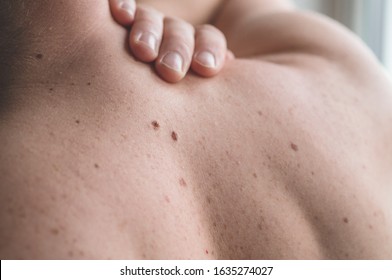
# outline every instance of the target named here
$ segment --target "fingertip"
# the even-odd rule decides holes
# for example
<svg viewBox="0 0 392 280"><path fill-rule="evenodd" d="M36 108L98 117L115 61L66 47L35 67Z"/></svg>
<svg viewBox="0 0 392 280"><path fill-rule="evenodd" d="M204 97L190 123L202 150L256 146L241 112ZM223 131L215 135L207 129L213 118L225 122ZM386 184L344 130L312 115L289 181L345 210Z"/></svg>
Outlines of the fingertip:
<svg viewBox="0 0 392 280"><path fill-rule="evenodd" d="M170 83L176 83L180 81L185 77L184 66L184 58L178 53L174 52L170 52L165 55L159 59L157 61L156 65L156 69L161 78Z"/></svg>
<svg viewBox="0 0 392 280"><path fill-rule="evenodd" d="M110 2L110 6L112 14L114 18L117 22L123 26L129 26L133 23L135 15L136 7L136 5L135 0L109 0Z"/></svg>

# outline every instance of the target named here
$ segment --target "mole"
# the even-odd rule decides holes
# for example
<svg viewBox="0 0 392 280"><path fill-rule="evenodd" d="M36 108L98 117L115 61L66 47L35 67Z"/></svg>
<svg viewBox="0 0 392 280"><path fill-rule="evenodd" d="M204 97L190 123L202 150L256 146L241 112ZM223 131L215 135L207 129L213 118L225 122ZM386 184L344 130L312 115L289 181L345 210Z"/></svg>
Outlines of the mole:
<svg viewBox="0 0 392 280"><path fill-rule="evenodd" d="M344 223L348 223L349 221L347 217L344 217L343 220Z"/></svg>
<svg viewBox="0 0 392 280"><path fill-rule="evenodd" d="M99 169L100 166L96 163L95 162L94 167L97 169Z"/></svg>
<svg viewBox="0 0 392 280"><path fill-rule="evenodd" d="M298 146L296 144L292 143L291 142L290 148L291 146L291 149L297 152L298 150Z"/></svg>
<svg viewBox="0 0 392 280"><path fill-rule="evenodd" d="M80 120L76 120L75 122L76 124L80 124Z"/></svg>
<svg viewBox="0 0 392 280"><path fill-rule="evenodd" d="M260 116L264 116L263 115L262 111L258 111L258 115Z"/></svg>
<svg viewBox="0 0 392 280"><path fill-rule="evenodd" d="M253 173L253 177L256 178L258 177L256 173Z"/></svg>
<svg viewBox="0 0 392 280"><path fill-rule="evenodd" d="M173 140L173 141L177 142L178 140L178 136L176 132L174 130L171 135L171 136Z"/></svg>
<svg viewBox="0 0 392 280"><path fill-rule="evenodd" d="M87 85L90 86L91 86L91 82L88 82Z"/></svg>
<svg viewBox="0 0 392 280"><path fill-rule="evenodd" d="M49 91L52 91L50 92L54 91L54 88L50 88Z"/></svg>
<svg viewBox="0 0 392 280"><path fill-rule="evenodd" d="M43 54L39 53L40 54L36 54L35 58L36 56L36 59L41 60L43 58Z"/></svg>
<svg viewBox="0 0 392 280"><path fill-rule="evenodd" d="M208 256L209 252L206 248L205 252Z"/></svg>
<svg viewBox="0 0 392 280"><path fill-rule="evenodd" d="M58 235L59 234L59 230L55 228L51 229L50 232L54 235Z"/></svg>
<svg viewBox="0 0 392 280"><path fill-rule="evenodd" d="M160 128L160 124L156 121L152 121L151 124L154 129L154 130L158 130Z"/></svg>
<svg viewBox="0 0 392 280"><path fill-rule="evenodd" d="M187 185L186 180L185 182L184 178L180 178L179 182L182 187L186 187Z"/></svg>

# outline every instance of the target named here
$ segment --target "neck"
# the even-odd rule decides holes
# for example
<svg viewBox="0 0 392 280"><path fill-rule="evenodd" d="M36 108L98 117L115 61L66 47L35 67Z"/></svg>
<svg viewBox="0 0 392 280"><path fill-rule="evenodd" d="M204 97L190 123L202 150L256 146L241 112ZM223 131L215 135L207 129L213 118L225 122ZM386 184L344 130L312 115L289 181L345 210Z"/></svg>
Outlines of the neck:
<svg viewBox="0 0 392 280"><path fill-rule="evenodd" d="M114 25L110 15L108 1L87 0L69 1L37 0L33 1L15 0L5 0L0 2L0 38L2 38L0 45L0 86L5 87L14 81L29 80L45 79L51 73L62 73L62 69L69 69L73 62L82 56L86 58L87 53L92 44L97 42L102 34L106 32Z"/></svg>

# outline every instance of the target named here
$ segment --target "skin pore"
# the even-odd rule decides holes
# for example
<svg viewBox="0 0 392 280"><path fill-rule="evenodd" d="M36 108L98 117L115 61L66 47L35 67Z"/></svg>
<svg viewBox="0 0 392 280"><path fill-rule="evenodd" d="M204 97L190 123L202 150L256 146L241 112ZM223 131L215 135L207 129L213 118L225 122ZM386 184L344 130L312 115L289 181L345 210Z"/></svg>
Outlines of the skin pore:
<svg viewBox="0 0 392 280"><path fill-rule="evenodd" d="M128 51L127 30L113 22L107 1L30 1L17 8L0 28L0 33L12 41L1 42L0 149L0 259L336 259L390 259L392 250L391 216L392 116L391 83L373 57L351 34L325 19L285 9L280 12L253 14L247 9L235 19L231 15L241 7L251 6L252 1L232 1L216 19L226 37L230 47L239 58L228 63L219 75L207 80L190 72L179 84L168 84L157 76L153 66L134 59ZM237 23L234 30L229 25L230 19Z"/></svg>

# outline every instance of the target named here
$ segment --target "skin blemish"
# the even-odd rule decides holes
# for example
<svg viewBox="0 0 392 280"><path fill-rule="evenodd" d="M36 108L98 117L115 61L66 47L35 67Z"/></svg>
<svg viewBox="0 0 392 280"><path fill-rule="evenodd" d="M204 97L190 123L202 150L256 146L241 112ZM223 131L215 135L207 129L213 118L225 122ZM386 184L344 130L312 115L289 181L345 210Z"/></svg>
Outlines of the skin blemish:
<svg viewBox="0 0 392 280"><path fill-rule="evenodd" d="M87 85L90 86L91 86L91 82L88 82Z"/></svg>
<svg viewBox="0 0 392 280"><path fill-rule="evenodd" d="M368 227L371 231L373 228L373 226L369 224Z"/></svg>
<svg viewBox="0 0 392 280"><path fill-rule="evenodd" d="M97 169L99 169L100 166L96 163L95 162L94 167Z"/></svg>
<svg viewBox="0 0 392 280"><path fill-rule="evenodd" d="M68 255L71 259L74 255L73 251L69 251L68 254Z"/></svg>
<svg viewBox="0 0 392 280"><path fill-rule="evenodd" d="M298 146L296 144L292 143L291 144L290 146L293 151L297 152L298 150Z"/></svg>
<svg viewBox="0 0 392 280"><path fill-rule="evenodd" d="M49 91L52 91L50 92L54 91L54 88L49 88Z"/></svg>
<svg viewBox="0 0 392 280"><path fill-rule="evenodd" d="M156 121L152 121L152 123L151 124L154 130L159 130L160 126L160 124Z"/></svg>
<svg viewBox="0 0 392 280"><path fill-rule="evenodd" d="M170 203L170 199L166 194L164 197L166 202L169 203Z"/></svg>
<svg viewBox="0 0 392 280"><path fill-rule="evenodd" d="M80 124L80 120L76 120L75 122L76 124Z"/></svg>
<svg viewBox="0 0 392 280"><path fill-rule="evenodd" d="M206 248L205 252L208 256L209 252Z"/></svg>
<svg viewBox="0 0 392 280"><path fill-rule="evenodd" d="M179 181L180 186L185 187L187 186L187 184L184 178L180 178Z"/></svg>
<svg viewBox="0 0 392 280"><path fill-rule="evenodd" d="M349 221L347 217L344 217L343 220L343 222L347 224Z"/></svg>
<svg viewBox="0 0 392 280"><path fill-rule="evenodd" d="M36 54L35 58L36 56L36 59L41 60L43 58L43 54L39 54L41 53L37 54Z"/></svg>
<svg viewBox="0 0 392 280"><path fill-rule="evenodd" d="M259 178L258 177L256 173L253 173L253 177L255 178Z"/></svg>
<svg viewBox="0 0 392 280"><path fill-rule="evenodd" d="M57 236L59 234L59 230L56 228L54 228L50 230L50 233L53 235Z"/></svg>
<svg viewBox="0 0 392 280"><path fill-rule="evenodd" d="M171 137L173 140L173 141L177 142L178 140L178 136L176 132L174 130L171 135Z"/></svg>
<svg viewBox="0 0 392 280"><path fill-rule="evenodd" d="M262 226L263 225L259 224L257 226L260 231L262 230Z"/></svg>
<svg viewBox="0 0 392 280"><path fill-rule="evenodd" d="M263 116L263 115L262 111L259 111L257 112L259 116Z"/></svg>
<svg viewBox="0 0 392 280"><path fill-rule="evenodd" d="M210 204L211 204L211 200L212 201L210 197L208 195L206 198L207 203Z"/></svg>

